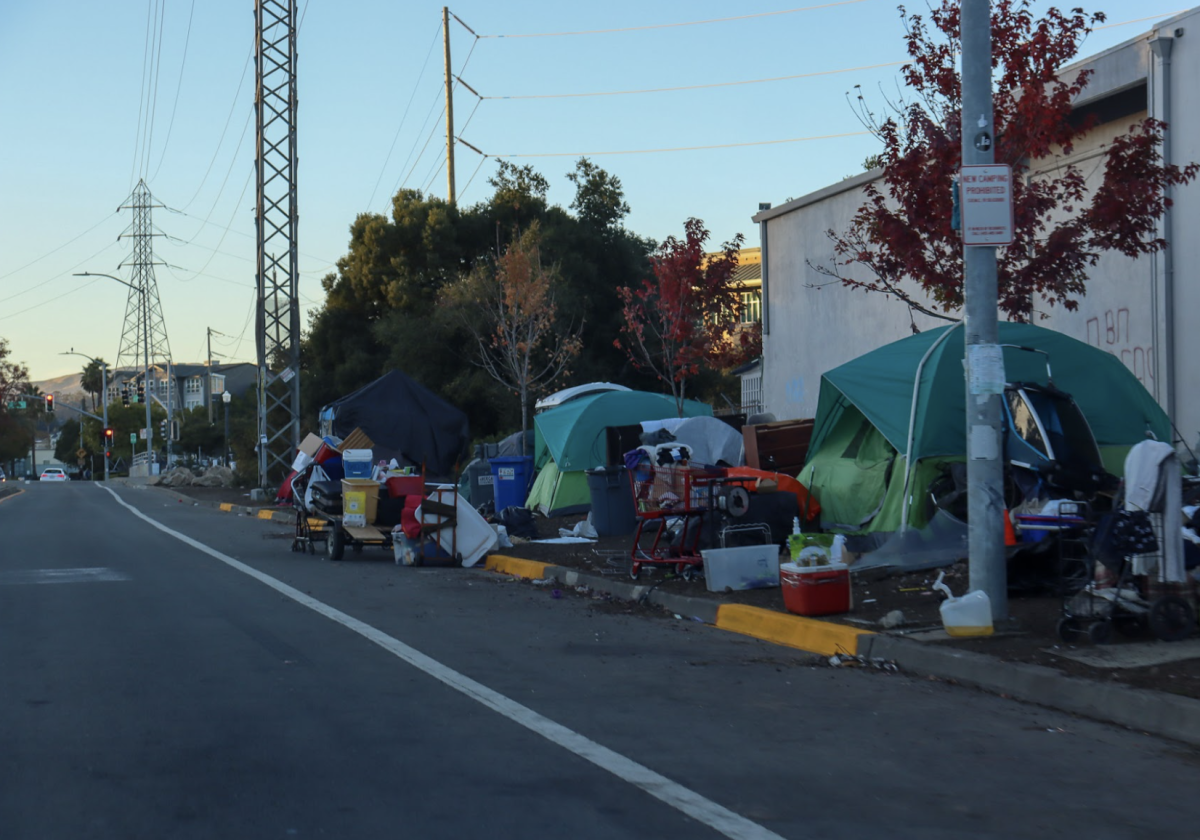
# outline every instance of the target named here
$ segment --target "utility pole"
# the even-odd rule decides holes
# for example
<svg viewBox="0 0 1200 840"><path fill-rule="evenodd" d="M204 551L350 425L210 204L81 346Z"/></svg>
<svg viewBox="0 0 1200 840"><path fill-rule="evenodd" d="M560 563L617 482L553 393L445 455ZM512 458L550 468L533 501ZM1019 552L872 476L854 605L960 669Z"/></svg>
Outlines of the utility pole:
<svg viewBox="0 0 1200 840"><path fill-rule="evenodd" d="M299 368L300 314L298 299L297 110L297 0L256 0L256 172L257 294L256 327L258 415L257 443L260 489L287 474L299 445L300 385Z"/></svg>
<svg viewBox="0 0 1200 840"><path fill-rule="evenodd" d="M998 344L998 288L995 246L964 244L965 349L967 386L966 391L969 566L970 590L983 590L989 598L994 621L1007 619L1007 575L1004 537L1003 462L1002 458L1001 403L1004 383L1002 350ZM961 148L963 166L993 164L995 139L992 101L990 11L990 0L961 0L962 80Z"/></svg>
<svg viewBox="0 0 1200 840"><path fill-rule="evenodd" d="M456 203L456 183L455 174L453 100L450 39L448 23L449 17L448 7L443 7L443 35L444 47L446 118L447 152L448 202L451 206Z"/></svg>
<svg viewBox="0 0 1200 840"><path fill-rule="evenodd" d="M211 340L212 330L210 326L207 330L207 362L208 362L205 380L205 400L209 425L211 426L213 422L213 409L211 397L212 385L211 378L212 361Z"/></svg>

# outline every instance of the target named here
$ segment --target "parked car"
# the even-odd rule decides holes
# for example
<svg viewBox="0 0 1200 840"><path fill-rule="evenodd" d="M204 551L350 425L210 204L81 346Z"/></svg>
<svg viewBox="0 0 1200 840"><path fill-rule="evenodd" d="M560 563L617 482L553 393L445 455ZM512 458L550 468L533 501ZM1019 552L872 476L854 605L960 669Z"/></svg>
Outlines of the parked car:
<svg viewBox="0 0 1200 840"><path fill-rule="evenodd" d="M42 471L39 477L40 481L68 481L69 478L62 468L50 467Z"/></svg>

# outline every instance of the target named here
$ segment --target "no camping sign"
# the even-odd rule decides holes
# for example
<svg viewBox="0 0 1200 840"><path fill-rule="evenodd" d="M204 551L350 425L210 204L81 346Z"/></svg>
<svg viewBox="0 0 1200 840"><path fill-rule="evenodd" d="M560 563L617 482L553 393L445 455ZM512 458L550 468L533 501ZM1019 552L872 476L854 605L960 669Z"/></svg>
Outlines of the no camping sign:
<svg viewBox="0 0 1200 840"><path fill-rule="evenodd" d="M988 165L966 165L962 167L960 184L961 198L963 243L968 246L996 246L1012 244L1013 236L1012 181L1011 167L1006 164Z"/></svg>

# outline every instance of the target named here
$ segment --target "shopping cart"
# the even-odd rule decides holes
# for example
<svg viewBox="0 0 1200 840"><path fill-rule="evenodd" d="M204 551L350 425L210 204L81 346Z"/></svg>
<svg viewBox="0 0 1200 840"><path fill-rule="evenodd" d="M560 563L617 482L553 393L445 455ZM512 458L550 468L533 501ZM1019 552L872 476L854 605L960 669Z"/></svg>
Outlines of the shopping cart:
<svg viewBox="0 0 1200 840"><path fill-rule="evenodd" d="M679 464L652 466L643 464L629 473L638 522L630 555L630 577L637 580L644 564L672 567L684 579L691 580L703 562L700 547L706 515L713 509L714 489L725 476L721 469Z"/></svg>

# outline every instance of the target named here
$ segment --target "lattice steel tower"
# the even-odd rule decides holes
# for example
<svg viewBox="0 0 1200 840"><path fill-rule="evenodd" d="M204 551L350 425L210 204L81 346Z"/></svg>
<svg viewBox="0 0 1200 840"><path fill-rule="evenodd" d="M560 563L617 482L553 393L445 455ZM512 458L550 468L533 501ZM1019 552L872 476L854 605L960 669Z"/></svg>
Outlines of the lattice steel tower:
<svg viewBox="0 0 1200 840"><path fill-rule="evenodd" d="M116 364L118 371L124 365L140 371L142 376L148 376L149 365L160 363L165 371L172 358L153 267L161 263L154 260L152 209L164 207L156 203L144 180L140 180L122 209L132 209L133 215L132 222L120 238L131 238L133 243L131 256L119 266L130 269L129 283L134 287L129 290L123 329ZM153 427L150 421L149 402L153 384L146 380L147 434L147 450L152 449Z"/></svg>
<svg viewBox="0 0 1200 840"><path fill-rule="evenodd" d="M260 486L266 487L276 478L286 476L299 443L299 358L300 316L298 304L296 152L296 0L255 0L257 89L256 96L257 147L256 164L257 292L256 327L257 357L259 370L258 445Z"/></svg>

